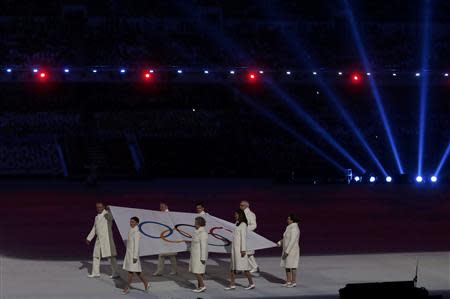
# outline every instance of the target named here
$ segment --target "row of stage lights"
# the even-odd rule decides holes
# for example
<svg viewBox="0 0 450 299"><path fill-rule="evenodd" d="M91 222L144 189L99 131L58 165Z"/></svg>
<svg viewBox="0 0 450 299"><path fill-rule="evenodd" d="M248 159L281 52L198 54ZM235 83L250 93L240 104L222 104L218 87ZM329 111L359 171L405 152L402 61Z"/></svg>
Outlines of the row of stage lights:
<svg viewBox="0 0 450 299"><path fill-rule="evenodd" d="M353 178L354 182L359 183L363 182L363 177L361 176L356 176ZM423 183L425 182L423 177L421 176L417 176L414 180L418 183ZM434 175L429 178L429 182L434 183L438 182L438 178ZM368 181L368 182L373 183L377 182L377 177L373 176L369 176ZM387 183L391 183L393 182L393 178L390 176L386 176L385 178L385 182Z"/></svg>
<svg viewBox="0 0 450 299"><path fill-rule="evenodd" d="M254 71L250 71L246 70L248 79L253 81L258 79L258 76L264 74L264 70ZM351 80L356 83L363 79L363 75L358 72L349 72ZM44 70L40 70L37 68L33 68L32 71L34 73L38 73L39 77L44 78L48 77L48 73ZM156 70L151 69L143 71L143 79L150 79L155 71ZM120 68L117 72L122 75L124 75L129 71L125 68ZM94 74L99 73L101 69L99 68L90 68L89 71ZM71 69L67 67L60 70L67 75L71 73ZM294 74L294 72L286 69L285 74L286 76L290 76ZM234 75L238 72L233 69L227 71L229 75ZM205 69L201 71L205 75L211 74L211 70ZM181 75L184 73L183 69L176 69L176 74ZM8 73L13 73L13 69L9 67L3 69ZM311 71L312 76L318 76L319 72L315 71ZM394 72L390 73L394 77L398 77L400 73ZM336 76L343 76L345 72L338 71ZM419 72L412 74L416 77L421 77L422 74ZM371 72L366 72L365 76L369 77L373 75ZM449 77L449 73L446 72L441 74L444 77Z"/></svg>

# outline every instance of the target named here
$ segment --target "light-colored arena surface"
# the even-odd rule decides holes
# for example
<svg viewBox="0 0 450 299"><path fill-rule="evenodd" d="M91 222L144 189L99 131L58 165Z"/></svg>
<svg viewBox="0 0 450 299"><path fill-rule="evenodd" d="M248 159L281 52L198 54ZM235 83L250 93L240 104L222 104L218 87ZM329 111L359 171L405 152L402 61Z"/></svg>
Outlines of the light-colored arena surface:
<svg viewBox="0 0 450 299"><path fill-rule="evenodd" d="M227 282L228 259L223 256L212 257L208 262L206 282L207 292L198 295L191 292L194 285L194 279L187 271L187 258L179 258L179 274L175 276L150 277L155 268L155 259L143 259L143 265L146 276L151 280L152 288L149 293L143 293L141 284L136 282L129 295L125 296L120 293L125 273L121 274L123 278L116 280L108 279L109 268L107 264L102 264L102 276L98 279L89 279L87 275L92 261L28 260L2 257L1 264L0 299L34 298L50 299L79 298L158 298L314 298L338 298L338 290L347 283L408 280L413 278L417 259L419 259L419 278L418 285L425 287L434 294L444 294L444 298L450 298L447 294L450 287L449 275L450 269L450 252L425 252L417 253L306 256L301 258L301 267L297 288L287 289L280 286L283 281L283 274L279 266L279 257L258 257L262 273L255 275L256 290L248 291L239 286L235 291L224 291L223 289ZM241 277L236 283L246 285L246 280Z"/></svg>

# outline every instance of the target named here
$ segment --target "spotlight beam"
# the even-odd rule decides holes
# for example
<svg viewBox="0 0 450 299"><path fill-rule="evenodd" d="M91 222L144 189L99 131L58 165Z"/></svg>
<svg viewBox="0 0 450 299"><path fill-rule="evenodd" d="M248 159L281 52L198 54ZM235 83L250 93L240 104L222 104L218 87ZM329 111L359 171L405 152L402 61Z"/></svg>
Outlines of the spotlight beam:
<svg viewBox="0 0 450 299"><path fill-rule="evenodd" d="M384 176L388 176L387 172L378 158L366 140L363 134L345 107L340 99L336 94L328 85L321 76L315 76L321 90L323 90L326 96L337 109L343 119L344 119L345 123L351 130L372 160ZM285 40L289 45L292 52L300 63L306 65L308 69L314 70L318 68L312 60L310 53L308 53L298 40L298 37L293 35L285 29L281 33L284 37ZM264 6L264 13L272 17L277 17L283 14L276 5Z"/></svg>
<svg viewBox="0 0 450 299"><path fill-rule="evenodd" d="M357 160L353 158L348 151L343 148L331 135L331 134L318 123L297 103L294 100L294 99L285 92L271 81L269 81L269 84L272 89L282 101L290 107L298 117L304 121L310 126L312 130L316 132L356 167L357 167L360 172L365 173L366 171Z"/></svg>
<svg viewBox="0 0 450 299"><path fill-rule="evenodd" d="M311 149L315 152L320 156L330 163L342 173L346 173L346 169L335 160L298 132L281 119L274 113L252 100L249 96L244 94L236 89L233 90L237 93L243 101L253 108L259 113L287 132L300 142Z"/></svg>
<svg viewBox="0 0 450 299"><path fill-rule="evenodd" d="M422 175L423 157L425 137L426 120L426 115L428 88L428 73L425 69L428 67L430 36L430 4L430 0L425 0L424 3L423 15L424 19L423 21L422 36L422 50L421 61L423 76L421 81L420 90L420 102L419 129L418 152L418 160L417 173L420 177Z"/></svg>
<svg viewBox="0 0 450 299"><path fill-rule="evenodd" d="M445 151L443 155L440 160L440 161L434 173L434 176L439 177L439 174L441 170L445 164L446 161L450 153L450 142L449 142Z"/></svg>
<svg viewBox="0 0 450 299"><path fill-rule="evenodd" d="M396 145L390 126L389 121L386 114L381 96L376 83L373 76L368 76L368 80L371 88L371 90L376 102L378 110L382 119L383 125L386 132L397 167L400 173L404 175L404 172L400 157L398 153ZM366 73L367 72L371 72L370 64L362 41L357 26L351 7L347 0L343 0L347 14L347 19L349 20L352 34L356 44L357 49L362 61Z"/></svg>

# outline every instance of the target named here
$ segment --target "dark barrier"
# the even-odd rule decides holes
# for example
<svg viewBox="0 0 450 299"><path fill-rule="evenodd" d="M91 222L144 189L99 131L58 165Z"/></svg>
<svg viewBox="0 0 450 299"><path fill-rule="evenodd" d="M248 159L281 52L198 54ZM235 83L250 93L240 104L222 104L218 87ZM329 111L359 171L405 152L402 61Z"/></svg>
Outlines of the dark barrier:
<svg viewBox="0 0 450 299"><path fill-rule="evenodd" d="M424 288L419 288L415 287L414 280L409 281L388 282L370 283L362 283L348 284L343 288L339 290L340 298L343 299L359 299L364 298L364 299L397 298L419 299L426 298L430 298L428 291ZM440 296L432 298L441 298Z"/></svg>

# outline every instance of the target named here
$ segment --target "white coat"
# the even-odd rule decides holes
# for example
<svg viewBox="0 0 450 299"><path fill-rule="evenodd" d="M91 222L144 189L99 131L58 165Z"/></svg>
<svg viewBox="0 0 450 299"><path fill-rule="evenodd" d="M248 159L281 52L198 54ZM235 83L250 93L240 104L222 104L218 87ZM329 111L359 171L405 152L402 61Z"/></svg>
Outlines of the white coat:
<svg viewBox="0 0 450 299"><path fill-rule="evenodd" d="M104 210L104 211L96 216L94 224L89 234L86 238L88 241L92 241L95 236L97 236L95 244L93 253L93 257L97 258L101 258L112 257L117 255L116 249L113 237L112 228L113 217L108 211Z"/></svg>
<svg viewBox="0 0 450 299"><path fill-rule="evenodd" d="M204 274L205 272L206 265L200 262L202 261L206 261L208 257L208 234L203 226L195 230L192 236L191 247L190 252L191 250L189 265L189 272L196 274Z"/></svg>
<svg viewBox="0 0 450 299"><path fill-rule="evenodd" d="M247 271L251 269L248 262L248 256L247 252L244 257L241 257L241 251L246 251L247 225L246 223L242 222L236 227L233 233L232 245L231 252L231 261L230 270L237 271Z"/></svg>
<svg viewBox="0 0 450 299"><path fill-rule="evenodd" d="M248 225L248 230L253 231L257 228L256 217L255 213L254 213L248 208L247 207L244 211L245 214L247 219ZM252 255L256 252L253 250L248 250L247 253L248 255Z"/></svg>
<svg viewBox="0 0 450 299"><path fill-rule="evenodd" d="M138 226L134 226L136 227L129 229L126 247L126 252L123 265L123 269L129 272L142 272L141 264L139 258L139 242L141 237ZM137 259L137 263L134 263L133 259Z"/></svg>
<svg viewBox="0 0 450 299"><path fill-rule="evenodd" d="M287 253L288 255L285 259L281 259L280 266L287 269L298 268L300 251L299 244L300 231L299 227L297 223L292 223L287 226L285 231L283 235L283 239L280 241L282 245L283 249L283 253L281 254Z"/></svg>

